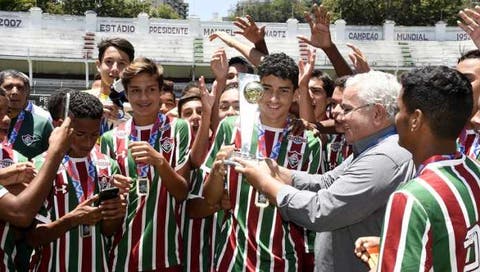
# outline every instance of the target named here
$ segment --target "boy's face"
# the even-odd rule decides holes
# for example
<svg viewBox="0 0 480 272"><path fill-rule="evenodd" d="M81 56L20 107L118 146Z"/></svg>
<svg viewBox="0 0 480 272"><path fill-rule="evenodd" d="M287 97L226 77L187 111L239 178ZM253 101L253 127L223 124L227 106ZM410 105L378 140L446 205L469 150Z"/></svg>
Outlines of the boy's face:
<svg viewBox="0 0 480 272"><path fill-rule="evenodd" d="M315 115L316 121L322 121L322 120L326 115L326 109L329 102L329 97L328 99L327 94L324 88L324 82L320 79L315 77L310 79L308 84L310 97L311 97Z"/></svg>
<svg viewBox="0 0 480 272"><path fill-rule="evenodd" d="M9 102L6 96L0 96L0 141L6 138L8 134L9 125L11 120L7 114L8 112L9 106Z"/></svg>
<svg viewBox="0 0 480 272"><path fill-rule="evenodd" d="M160 90L158 81L156 76L145 73L140 73L131 79L127 87L126 91L126 95L131 105L133 112L134 117L137 118L155 119L159 111L160 107Z"/></svg>
<svg viewBox="0 0 480 272"><path fill-rule="evenodd" d="M100 135L100 129L101 119L78 118L72 120L71 126L73 127L73 132L71 140L71 148L69 154L72 158L73 157L79 158L88 156L88 155L96 143L98 138Z"/></svg>
<svg viewBox="0 0 480 272"><path fill-rule="evenodd" d="M171 110L176 107L175 99L174 95L170 92L160 91L160 111L164 114L165 114Z"/></svg>
<svg viewBox="0 0 480 272"><path fill-rule="evenodd" d="M290 107L294 98L295 93L294 86L291 80L279 78L271 74L260 79L264 89L264 93L258 102L262 123L265 125L275 127L283 127L289 113Z"/></svg>
<svg viewBox="0 0 480 272"><path fill-rule="evenodd" d="M201 101L199 100L191 100L183 104L180 114L181 118L186 120L189 123L193 133L194 133L195 136L197 132L201 123L202 105Z"/></svg>
<svg viewBox="0 0 480 272"><path fill-rule="evenodd" d="M225 90L222 94L219 101L219 119L221 120L226 117L229 116L239 115L240 110L239 105L239 92L237 88L230 88L232 89Z"/></svg>
<svg viewBox="0 0 480 272"><path fill-rule="evenodd" d="M102 83L109 87L112 84L114 80L120 77L124 70L130 63L128 55L124 52L120 50L113 46L110 46L105 50L102 61L98 60L96 61L97 69L100 74Z"/></svg>

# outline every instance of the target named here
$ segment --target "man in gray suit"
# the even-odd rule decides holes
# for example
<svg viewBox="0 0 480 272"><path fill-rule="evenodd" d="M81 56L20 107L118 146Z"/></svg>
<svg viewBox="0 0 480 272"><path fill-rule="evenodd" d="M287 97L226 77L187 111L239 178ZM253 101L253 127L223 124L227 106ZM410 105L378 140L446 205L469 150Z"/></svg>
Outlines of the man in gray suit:
<svg viewBox="0 0 480 272"><path fill-rule="evenodd" d="M242 159L236 160L243 166L237 166L236 170L246 175L249 182L258 190L266 195L271 203L278 206L283 219L317 232L316 249L316 271L367 271L367 267L356 258L352 252L355 240L365 234L380 233L387 200L391 193L401 184L412 178L416 172L409 152L398 145L398 138L394 124L394 117L397 110L396 100L402 87L393 75L377 71L371 72L356 75L348 80L344 91L342 104L337 106L334 110L335 121L344 129L347 142L353 146L353 154L335 169L321 175L312 175L279 167L267 159L258 166Z"/></svg>

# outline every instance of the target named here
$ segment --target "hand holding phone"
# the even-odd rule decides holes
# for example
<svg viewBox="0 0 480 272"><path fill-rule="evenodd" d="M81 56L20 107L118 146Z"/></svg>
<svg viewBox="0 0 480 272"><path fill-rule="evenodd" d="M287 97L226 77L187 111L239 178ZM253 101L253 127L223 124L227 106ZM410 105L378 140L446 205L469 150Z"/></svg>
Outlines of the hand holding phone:
<svg viewBox="0 0 480 272"><path fill-rule="evenodd" d="M119 193L119 188L115 187L111 187L111 188L106 189L102 191L100 191L99 196L99 203L103 202L104 201L118 197Z"/></svg>

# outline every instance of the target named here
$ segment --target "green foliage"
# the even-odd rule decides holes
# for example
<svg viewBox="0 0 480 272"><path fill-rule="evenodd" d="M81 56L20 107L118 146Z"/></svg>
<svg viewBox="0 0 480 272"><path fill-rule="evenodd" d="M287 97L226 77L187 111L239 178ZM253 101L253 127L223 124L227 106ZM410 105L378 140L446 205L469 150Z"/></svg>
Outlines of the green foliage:
<svg viewBox="0 0 480 272"><path fill-rule="evenodd" d="M441 20L445 21L450 25L456 25L457 15L458 11L467 6L470 6L472 1L466 0L384 0L380 1L372 0L325 0L321 3L332 12L332 16L334 20L342 18L350 25L381 25L387 19L395 21L396 25L415 26L419 26L423 25L430 26Z"/></svg>
<svg viewBox="0 0 480 272"><path fill-rule="evenodd" d="M99 17L118 17L131 18L136 17L139 13L144 12L148 13L152 17L158 18L177 19L181 17L169 5L163 4L155 8L151 5L151 1L129 0L65 0L61 1L43 0L0 0L0 10L13 11L27 11L32 7L36 5L41 8L44 12L54 14L66 14L83 16L87 10L92 10L96 12Z"/></svg>
<svg viewBox="0 0 480 272"><path fill-rule="evenodd" d="M320 1L308 0L299 0L295 1L281 0L274 0L264 3L247 2L245 3L238 3L230 17L250 15L258 22L286 22L290 18L295 18L301 22L305 22L303 13L310 10L311 6Z"/></svg>

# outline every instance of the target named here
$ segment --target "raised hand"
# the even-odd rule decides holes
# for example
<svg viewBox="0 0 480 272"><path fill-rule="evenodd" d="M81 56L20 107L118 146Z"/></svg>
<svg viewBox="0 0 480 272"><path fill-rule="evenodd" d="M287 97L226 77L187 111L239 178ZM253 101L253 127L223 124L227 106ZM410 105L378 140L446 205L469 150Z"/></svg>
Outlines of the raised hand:
<svg viewBox="0 0 480 272"><path fill-rule="evenodd" d="M308 83L315 66L316 52L315 48L312 50L308 50L307 61L300 59L298 64L299 72L299 78L298 82L299 88L309 89L308 88Z"/></svg>
<svg viewBox="0 0 480 272"><path fill-rule="evenodd" d="M252 17L250 15L246 15L246 19L240 17L236 17L234 23L234 25L241 29L239 30L241 31L234 31L235 34L243 35L246 39L255 44L264 40L265 34L265 26L263 26L259 28L256 24Z"/></svg>
<svg viewBox="0 0 480 272"><path fill-rule="evenodd" d="M215 102L216 92L217 92L216 88L212 89L212 93L211 91L210 93L206 87L205 80L203 76L202 75L199 79L199 86L201 93L202 110L202 114L206 113L210 113L211 114L212 109Z"/></svg>
<svg viewBox="0 0 480 272"><path fill-rule="evenodd" d="M229 34L223 31L216 31L209 36L209 40L212 41L218 38L224 42L227 46L232 47L234 38Z"/></svg>
<svg viewBox="0 0 480 272"><path fill-rule="evenodd" d="M348 43L346 45L350 48L351 48L353 52L352 52L348 55L354 67L357 74L360 73L365 73L370 71L371 70L368 64L366 56L363 53L359 48L352 44Z"/></svg>
<svg viewBox="0 0 480 272"><path fill-rule="evenodd" d="M210 65L211 69L215 76L215 79L219 80L220 79L226 79L228 72L228 60L224 48L218 48L214 53L211 58Z"/></svg>
<svg viewBox="0 0 480 272"><path fill-rule="evenodd" d="M71 117L67 117L63 122L61 126L55 128L52 132L49 138L49 147L47 151L50 152L54 153L63 154L70 148L70 138L74 130L70 127L71 123Z"/></svg>
<svg viewBox="0 0 480 272"><path fill-rule="evenodd" d="M309 13L305 12L304 16L310 27L311 33L310 39L302 35L297 36L298 39L306 43L318 48L325 49L331 47L332 43L329 26L330 26L330 16L326 9L322 6L317 6L315 3L312 10L314 17Z"/></svg>
<svg viewBox="0 0 480 272"><path fill-rule="evenodd" d="M480 49L480 6L475 6L475 8L468 8L463 10L459 12L459 15L462 20L463 21L457 21L457 24L469 35L476 46Z"/></svg>

